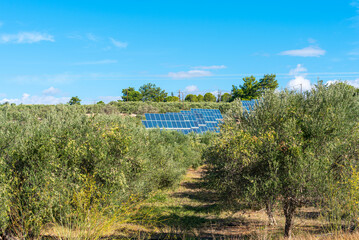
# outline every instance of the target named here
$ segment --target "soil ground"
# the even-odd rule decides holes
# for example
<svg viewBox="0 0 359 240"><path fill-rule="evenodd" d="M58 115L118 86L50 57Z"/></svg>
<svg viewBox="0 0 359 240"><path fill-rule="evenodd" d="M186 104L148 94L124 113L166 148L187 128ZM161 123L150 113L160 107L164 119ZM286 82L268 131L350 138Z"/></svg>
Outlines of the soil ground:
<svg viewBox="0 0 359 240"><path fill-rule="evenodd" d="M278 239L283 235L284 223L284 218L280 210L275 211L274 215L277 221L277 226L268 226L267 216L264 209L244 209L233 211L223 210L223 206L215 193L205 189L202 185L202 180L203 168L190 169L178 188L174 190L159 192L149 199L143 206L151 211L151 216L161 216L152 221L156 225L150 229L152 239L260 239ZM326 239L328 230L325 229L320 218L318 210L314 208L302 208L297 212L295 220L295 227L292 233L296 236L310 235L316 239Z"/></svg>

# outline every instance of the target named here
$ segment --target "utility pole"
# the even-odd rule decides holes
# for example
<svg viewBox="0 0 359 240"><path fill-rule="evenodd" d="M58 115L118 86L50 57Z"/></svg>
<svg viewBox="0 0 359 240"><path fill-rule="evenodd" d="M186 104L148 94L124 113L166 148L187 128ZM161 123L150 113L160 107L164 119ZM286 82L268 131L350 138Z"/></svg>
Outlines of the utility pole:
<svg viewBox="0 0 359 240"><path fill-rule="evenodd" d="M178 94L179 101L181 101L181 89L180 91L179 89Z"/></svg>
<svg viewBox="0 0 359 240"><path fill-rule="evenodd" d="M300 91L302 95L302 84L300 84Z"/></svg>
<svg viewBox="0 0 359 240"><path fill-rule="evenodd" d="M218 91L218 98L217 102L221 102L221 96L222 94L220 88Z"/></svg>
<svg viewBox="0 0 359 240"><path fill-rule="evenodd" d="M184 99L185 101L184 96L184 92L182 92L182 98L183 106L183 110L185 110L185 102Z"/></svg>

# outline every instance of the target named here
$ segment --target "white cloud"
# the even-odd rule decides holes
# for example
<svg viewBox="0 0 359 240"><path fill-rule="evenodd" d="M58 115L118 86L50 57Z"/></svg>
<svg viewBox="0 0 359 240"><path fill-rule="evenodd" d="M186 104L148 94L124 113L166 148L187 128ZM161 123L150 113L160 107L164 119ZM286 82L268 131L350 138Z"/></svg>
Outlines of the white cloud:
<svg viewBox="0 0 359 240"><path fill-rule="evenodd" d="M295 76L295 78L288 83L287 88L291 89L298 90L306 91L311 89L312 87L310 80L307 79L303 76Z"/></svg>
<svg viewBox="0 0 359 240"><path fill-rule="evenodd" d="M336 80L330 80L325 83L328 85L329 85L340 82L344 82L348 84L353 86L354 87L359 88L359 78L358 78L354 80L348 80L344 81L335 79Z"/></svg>
<svg viewBox="0 0 359 240"><path fill-rule="evenodd" d="M129 43L125 42L118 41L112 38L110 38L111 41L113 45L119 48L127 48L128 44Z"/></svg>
<svg viewBox="0 0 359 240"><path fill-rule="evenodd" d="M297 64L297 67L295 69L291 69L289 73L289 75L294 75L294 76L302 74L302 75L307 72L307 69L305 67L304 68L302 64Z"/></svg>
<svg viewBox="0 0 359 240"><path fill-rule="evenodd" d="M24 93L21 98L15 98L11 99L5 98L0 100L0 103L4 103L6 102L20 104L54 104L65 103L69 101L71 99L68 97L64 97L44 96L35 96L37 95L31 96L30 94Z"/></svg>
<svg viewBox="0 0 359 240"><path fill-rule="evenodd" d="M358 78L354 80L347 81L347 83L357 88L359 88L359 78Z"/></svg>
<svg viewBox="0 0 359 240"><path fill-rule="evenodd" d="M344 81L340 80L331 80L326 82L327 85L328 83L328 85L340 82L344 82L354 87L359 88L359 78L358 78L354 80L348 80Z"/></svg>
<svg viewBox="0 0 359 240"><path fill-rule="evenodd" d="M214 69L223 69L228 68L224 65L214 65L210 66L197 66L192 68L197 69L201 69L205 70Z"/></svg>
<svg viewBox="0 0 359 240"><path fill-rule="evenodd" d="M81 62L76 63L73 65L96 65L111 64L119 62L116 60L106 59L104 60L95 61Z"/></svg>
<svg viewBox="0 0 359 240"><path fill-rule="evenodd" d="M190 71L172 72L168 73L168 76L174 78L188 78L203 77L212 76L213 74L211 72L202 70L190 70Z"/></svg>
<svg viewBox="0 0 359 240"><path fill-rule="evenodd" d="M61 92L60 91L60 90L51 86L50 88L43 90L42 94L43 93L45 95L55 95Z"/></svg>
<svg viewBox="0 0 359 240"><path fill-rule="evenodd" d="M217 98L219 93L221 93L217 90L210 92Z"/></svg>
<svg viewBox="0 0 359 240"><path fill-rule="evenodd" d="M295 76L294 77L294 79L290 80L287 85L287 89L288 88L292 90L299 90L306 91L311 89L312 87L310 80L306 79L307 74L307 70L302 64L298 64L296 68L290 70L289 75Z"/></svg>
<svg viewBox="0 0 359 240"><path fill-rule="evenodd" d="M48 41L53 42L55 41L53 36L45 33L31 32L19 32L21 33L13 34L2 34L0 37L0 43L19 43L17 44L24 43L33 43L43 41Z"/></svg>
<svg viewBox="0 0 359 240"><path fill-rule="evenodd" d="M187 86L185 89L186 92L197 92L198 91L198 87L195 85L189 85L191 86Z"/></svg>
<svg viewBox="0 0 359 240"><path fill-rule="evenodd" d="M289 50L279 53L279 55L295 56L304 57L319 57L325 55L326 51L316 46L311 46L301 49Z"/></svg>
<svg viewBox="0 0 359 240"><path fill-rule="evenodd" d="M330 80L325 83L328 85L334 84L340 82L340 80Z"/></svg>

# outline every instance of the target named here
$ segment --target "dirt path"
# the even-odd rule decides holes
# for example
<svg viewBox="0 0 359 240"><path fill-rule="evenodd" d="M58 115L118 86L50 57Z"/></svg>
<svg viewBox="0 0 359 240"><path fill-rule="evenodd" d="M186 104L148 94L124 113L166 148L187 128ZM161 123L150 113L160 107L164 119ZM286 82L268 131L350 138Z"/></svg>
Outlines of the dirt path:
<svg viewBox="0 0 359 240"><path fill-rule="evenodd" d="M152 238L166 238L171 239L175 237L182 239L194 238L197 239L247 239L259 235L264 231L276 232L276 229L270 229L267 226L267 219L264 210L254 211L241 211L237 212L223 211L219 204L219 200L216 194L203 188L202 183L202 177L203 169L200 168L196 170L190 169L180 185L176 190L163 192L158 193L148 201L148 206L151 210L153 215L161 216L158 222L156 232Z"/></svg>
<svg viewBox="0 0 359 240"><path fill-rule="evenodd" d="M223 210L217 195L203 187L202 179L203 169L200 168L196 170L190 169L177 189L159 192L145 202L146 208L150 211L153 218L152 222L156 226L146 230L151 232L151 239L278 239L282 237L284 226L284 219L279 208L274 214L277 221L278 225L274 227L268 226L267 218L264 209L237 209L235 212ZM297 236L310 235L312 239L319 239L314 237L323 234L322 224L318 218L317 209L306 208L298 211L295 221L295 226L293 233Z"/></svg>

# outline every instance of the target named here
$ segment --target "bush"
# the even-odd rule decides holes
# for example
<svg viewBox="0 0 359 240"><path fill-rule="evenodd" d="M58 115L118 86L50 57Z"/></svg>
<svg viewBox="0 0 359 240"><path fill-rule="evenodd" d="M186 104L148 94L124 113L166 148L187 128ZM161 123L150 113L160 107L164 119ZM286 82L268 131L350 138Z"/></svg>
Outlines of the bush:
<svg viewBox="0 0 359 240"><path fill-rule="evenodd" d="M302 94L288 91L276 92L267 92L250 113L241 110L240 102L235 102L232 109L228 110L228 116L220 136L206 152L204 156L208 165L207 178L209 185L234 202L241 200L266 206L270 219L273 205L278 201L282 202L283 211L286 218L285 229L285 235L289 237L293 224L294 214L297 208L306 205L323 203L332 183L343 178L351 165L357 166L358 152L348 152L348 147L358 149L359 141L356 137L359 112L359 100L351 86L341 83L326 86L320 83L314 88ZM345 181L351 190L357 183L356 171L351 170L352 177ZM349 144L347 139L357 139ZM357 199L352 193L351 199Z"/></svg>
<svg viewBox="0 0 359 240"><path fill-rule="evenodd" d="M0 110L0 183L0 199L3 204L0 205L0 230L3 234L25 238L33 238L39 235L41 229L44 224L55 221L60 221L64 214L75 212L76 208L71 202L75 194L83 191L83 182L84 176L90 176L95 184L99 196L106 196L98 206L120 206L134 195L139 199L146 197L149 193L158 189L171 187L177 185L187 168L199 165L201 158L201 152L205 144L198 135L184 135L178 132L154 130L147 130L137 118L123 117L116 115L86 115L87 109L82 106L68 106L64 105L52 106L3 106Z"/></svg>

